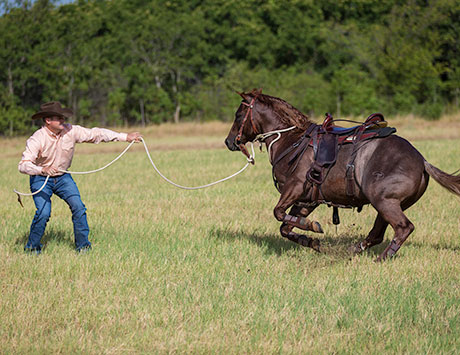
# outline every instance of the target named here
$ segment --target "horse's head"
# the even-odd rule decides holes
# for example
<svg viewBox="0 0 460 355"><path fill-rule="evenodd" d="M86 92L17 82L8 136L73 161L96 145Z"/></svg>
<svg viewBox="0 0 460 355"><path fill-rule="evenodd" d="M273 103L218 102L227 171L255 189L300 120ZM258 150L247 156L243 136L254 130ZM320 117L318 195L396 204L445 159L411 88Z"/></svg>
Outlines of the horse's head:
<svg viewBox="0 0 460 355"><path fill-rule="evenodd" d="M306 130L308 126L312 123L307 116L291 105L282 99L262 94L263 91L254 89L251 93L238 93L243 99L235 115L235 119L230 131L225 141L228 148L233 151L240 150L249 158L250 157L245 148L245 143L254 141L259 134L270 132L276 130L285 129L293 126L299 129L301 132Z"/></svg>
<svg viewBox="0 0 460 355"><path fill-rule="evenodd" d="M252 141L256 138L257 134L261 133L257 128L257 122L260 118L256 108L258 104L257 98L262 92L259 88L259 90L254 89L251 93L237 93L242 97L242 101L235 115L235 119L230 131L225 141L226 146L233 151L242 150L245 143Z"/></svg>

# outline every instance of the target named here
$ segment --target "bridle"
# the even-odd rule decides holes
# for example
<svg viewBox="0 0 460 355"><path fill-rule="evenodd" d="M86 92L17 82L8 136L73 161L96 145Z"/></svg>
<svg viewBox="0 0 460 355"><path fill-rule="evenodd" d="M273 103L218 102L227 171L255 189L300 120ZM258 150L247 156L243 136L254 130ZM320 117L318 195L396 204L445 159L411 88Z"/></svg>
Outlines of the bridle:
<svg viewBox="0 0 460 355"><path fill-rule="evenodd" d="M255 102L258 96L259 95L255 95L251 101L252 102L248 103L242 100L242 104L248 107L248 108L245 115L237 136L235 139L236 144L242 152L248 159L248 160L251 164L255 163L253 158L248 152L244 144L241 143L241 139L244 127L248 118L249 117L252 127L253 130L256 135L258 135L258 131L255 126L253 118L253 110Z"/></svg>
<svg viewBox="0 0 460 355"><path fill-rule="evenodd" d="M255 126L253 118L253 110L255 102L258 96L257 94L251 101L250 103L244 102L243 100L242 104L248 107L242 123L235 141L238 146L241 145L241 139L244 127L249 116L253 130L256 135L260 134L259 133Z"/></svg>
<svg viewBox="0 0 460 355"><path fill-rule="evenodd" d="M271 142L267 147L270 163L271 161L271 146L277 141L281 138L281 133L288 132L298 127L292 126L288 128L276 130L264 133L259 133L254 123L253 116L253 112L254 104L259 94L256 94L249 104L243 100L242 104L248 107L242 123L240 127L238 135L235 139L235 143L246 157L247 157L249 162L253 164L255 163L253 157L248 152L245 145L241 143L241 139L243 130L245 125L248 118L249 117L252 127L254 134L256 134L255 139L251 143L258 141L260 145L265 139L277 133L278 137Z"/></svg>

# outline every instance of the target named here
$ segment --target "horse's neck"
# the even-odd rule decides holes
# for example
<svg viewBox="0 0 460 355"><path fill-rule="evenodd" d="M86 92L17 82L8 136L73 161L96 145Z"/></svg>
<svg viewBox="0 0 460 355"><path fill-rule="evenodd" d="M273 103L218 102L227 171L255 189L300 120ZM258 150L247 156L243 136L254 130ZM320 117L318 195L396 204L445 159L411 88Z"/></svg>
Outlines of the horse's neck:
<svg viewBox="0 0 460 355"><path fill-rule="evenodd" d="M293 129L293 130L280 133L281 135L278 140L278 134L272 135L265 140L266 145L271 147L271 161L274 162L278 156L288 149L301 138L302 134L306 131L299 131L299 129ZM307 130L314 127L307 126ZM312 123L310 124L316 127L316 124ZM285 128L290 128L286 126ZM275 139L277 139L275 143ZM274 144L270 143L274 142Z"/></svg>
<svg viewBox="0 0 460 355"><path fill-rule="evenodd" d="M283 129L288 128L286 125L280 122L276 121L265 121L264 119L263 123L260 128L260 133L264 134L265 133Z"/></svg>
<svg viewBox="0 0 460 355"><path fill-rule="evenodd" d="M292 127L287 125L285 125L287 124L281 121L282 120L274 119L275 118L273 117L278 115L275 113L273 114L275 115L270 118L266 116L262 116L260 127L261 132L259 133L264 133L281 130L286 129Z"/></svg>

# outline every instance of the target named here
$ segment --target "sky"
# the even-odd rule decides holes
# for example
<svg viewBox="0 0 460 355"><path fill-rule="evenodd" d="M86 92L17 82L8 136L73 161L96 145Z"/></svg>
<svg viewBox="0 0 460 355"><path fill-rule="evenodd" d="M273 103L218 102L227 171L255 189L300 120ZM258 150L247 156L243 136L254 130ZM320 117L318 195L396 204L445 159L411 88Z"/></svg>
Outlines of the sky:
<svg viewBox="0 0 460 355"><path fill-rule="evenodd" d="M20 0L7 0L5 1L1 1L0 6L0 16L4 14L5 10L4 3L5 2L11 5L12 4L16 6L18 6L18 2L19 4ZM76 0L55 0L56 5L63 5L74 2ZM36 1L34 0L29 1L33 3Z"/></svg>

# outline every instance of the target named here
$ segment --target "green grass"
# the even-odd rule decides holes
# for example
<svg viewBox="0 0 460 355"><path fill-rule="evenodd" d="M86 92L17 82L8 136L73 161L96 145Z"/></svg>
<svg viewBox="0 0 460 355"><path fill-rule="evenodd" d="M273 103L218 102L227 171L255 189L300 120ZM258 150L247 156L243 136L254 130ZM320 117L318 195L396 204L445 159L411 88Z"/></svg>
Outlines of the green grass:
<svg viewBox="0 0 460 355"><path fill-rule="evenodd" d="M346 250L350 244L364 238L372 226L376 213L371 207L365 207L361 213L341 209L342 224L336 230L331 221L332 209L322 206L311 215L323 225L326 234L319 235L324 251L321 255L285 240L278 233L279 224L273 217L272 210L278 199L265 153L257 153L256 165L232 180L205 190L183 191L165 183L152 169L140 145L111 167L98 174L74 176L87 209L94 251L83 256L74 252L71 219L67 204L53 196L53 212L44 237L47 249L38 257L24 254L23 249L34 210L32 198L24 198L24 210L17 203L13 188L28 193L28 178L16 172L25 139L1 140L0 199L0 270L1 288L0 311L0 353L148 353L152 352L237 353L458 353L460 326L460 201L431 180L427 193L407 212L416 229L394 259L381 265L372 262L393 236L390 229L383 244L351 260ZM223 149L224 129L205 125L205 136L179 128L168 133L150 128L146 137L155 162L165 175L183 185L201 185L229 175L243 166L246 159L240 154ZM418 140L413 143L431 163L448 172L460 168L459 137L453 139ZM103 145L80 145L71 168L76 171L95 169L113 159L126 146L123 142Z"/></svg>

